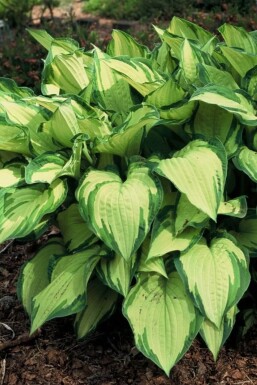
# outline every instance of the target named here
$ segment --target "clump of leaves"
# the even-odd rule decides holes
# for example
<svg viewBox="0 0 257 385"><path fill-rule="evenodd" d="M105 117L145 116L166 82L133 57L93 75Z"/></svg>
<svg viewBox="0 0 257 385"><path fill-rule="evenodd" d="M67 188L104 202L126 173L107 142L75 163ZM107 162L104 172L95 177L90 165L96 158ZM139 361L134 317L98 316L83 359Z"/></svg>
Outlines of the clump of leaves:
<svg viewBox="0 0 257 385"><path fill-rule="evenodd" d="M53 223L60 231L59 235L51 238L23 268L20 275L18 289L19 296L31 319L31 332L42 326L49 319L75 314L74 323L78 338L84 338L104 318L112 313L123 296L123 313L130 323L138 349L167 373L185 353L199 332L215 358L233 328L239 302L249 285L251 260L256 256L257 223L255 185L257 181L257 119L256 115L257 35L229 25L219 28L222 41L193 23L174 17L166 31L155 27L161 43L152 52L124 32L114 30L106 53L97 48L85 52L71 39L53 38L44 31L29 31L48 51L42 76L42 95L38 96L26 88L20 88L11 80L1 78L0 84L0 146L1 150L0 191L0 242L10 239L30 239L41 236Z"/></svg>

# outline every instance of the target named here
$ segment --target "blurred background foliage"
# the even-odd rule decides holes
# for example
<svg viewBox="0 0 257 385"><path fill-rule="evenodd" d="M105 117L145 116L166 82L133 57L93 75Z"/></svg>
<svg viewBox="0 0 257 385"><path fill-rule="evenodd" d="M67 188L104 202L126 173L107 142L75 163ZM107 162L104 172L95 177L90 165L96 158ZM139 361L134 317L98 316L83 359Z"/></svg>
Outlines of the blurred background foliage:
<svg viewBox="0 0 257 385"><path fill-rule="evenodd" d="M250 13L252 9L256 4L256 0L229 0L225 1L219 0L191 0L193 1L182 0L178 1L174 0L126 0L122 1L118 0L86 0L84 8L86 12L92 12L98 15L118 19L135 19L133 20L160 18L170 18L174 15L184 16L189 16L195 10L220 12L230 8L233 12L237 12L243 15Z"/></svg>

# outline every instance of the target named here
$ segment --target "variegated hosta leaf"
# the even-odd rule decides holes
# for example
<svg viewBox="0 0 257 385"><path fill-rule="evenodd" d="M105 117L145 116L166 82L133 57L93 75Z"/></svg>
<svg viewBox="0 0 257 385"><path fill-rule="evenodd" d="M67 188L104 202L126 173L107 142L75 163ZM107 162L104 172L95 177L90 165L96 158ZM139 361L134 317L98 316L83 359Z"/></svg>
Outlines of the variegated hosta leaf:
<svg viewBox="0 0 257 385"><path fill-rule="evenodd" d="M187 287L196 305L200 310L202 314L219 329L223 318L230 308L238 302L244 293L248 286L250 281L250 276L245 256L241 249L229 238L222 237L220 238L214 238L209 248L203 240L195 245L175 261L176 267Z"/></svg>
<svg viewBox="0 0 257 385"><path fill-rule="evenodd" d="M247 92L252 98L255 102L257 99L257 66L255 66L247 72L245 76L242 80L241 85L242 88L247 91Z"/></svg>
<svg viewBox="0 0 257 385"><path fill-rule="evenodd" d="M50 35L47 32L47 31L39 29L28 28L27 30L33 38L35 38L42 46L48 50L50 50L52 42L54 41L54 38Z"/></svg>
<svg viewBox="0 0 257 385"><path fill-rule="evenodd" d="M132 58L135 57L146 57L150 55L150 51L147 47L140 44L128 34L126 32L119 30L113 30L112 35L112 39L109 44L107 48L107 51L109 55L113 57L118 56L122 56L127 55Z"/></svg>
<svg viewBox="0 0 257 385"><path fill-rule="evenodd" d="M55 153L51 152L47 152L31 160L25 170L26 172L25 176L27 184L40 183L47 183L51 184L62 172L64 166L68 159L67 154L63 152Z"/></svg>
<svg viewBox="0 0 257 385"><path fill-rule="evenodd" d="M21 98L26 97L30 97L34 95L34 92L30 89L26 87L19 87L15 81L11 79L7 78L0 77L0 95L5 96L3 95L16 98L15 97Z"/></svg>
<svg viewBox="0 0 257 385"><path fill-rule="evenodd" d="M249 71L257 65L257 59L256 55L253 55L246 52L240 49L229 47L224 45L220 45L220 49L222 53L226 59L237 72L241 77L245 77L248 71Z"/></svg>
<svg viewBox="0 0 257 385"><path fill-rule="evenodd" d="M177 273L172 273L167 279L157 274L149 275L144 274L130 291L124 303L123 312L126 317L129 321L133 331L137 348L160 367L169 375L170 370L189 348L201 325L202 319L185 290L184 286Z"/></svg>
<svg viewBox="0 0 257 385"><path fill-rule="evenodd" d="M22 126L11 124L1 117L0 118L0 149L7 151L14 152L29 156L31 155L31 150L29 146L29 133L27 128Z"/></svg>
<svg viewBox="0 0 257 385"><path fill-rule="evenodd" d="M65 147L72 147L72 141L73 137L80 133L81 133L81 129L80 129L76 115L73 109L69 100L68 100L59 105L59 106L55 111L51 118L49 122L49 133L57 142L61 144Z"/></svg>
<svg viewBox="0 0 257 385"><path fill-rule="evenodd" d="M228 157L233 156L241 143L242 128L235 117L229 112L214 104L208 104L200 102L196 113L194 117L194 122L189 124L186 129L188 131L197 136L203 136L208 140L215 137L219 139L223 144L226 150Z"/></svg>
<svg viewBox="0 0 257 385"><path fill-rule="evenodd" d="M152 222L160 207L162 200L162 189L159 180L152 175L149 168L142 162L135 162L130 164L126 180L123 182L118 174L112 171L90 170L77 191L77 197L82 215L95 233L106 245L127 260L137 251L147 234L150 228Z"/></svg>
<svg viewBox="0 0 257 385"><path fill-rule="evenodd" d="M141 104L138 108L138 106L132 108L127 118L122 125L118 126L114 131L113 134L97 141L95 147L92 149L96 152L114 154L116 155L129 157L133 155L139 155L142 140L147 133L153 125L157 123L159 119L159 113L157 109L150 105L145 104Z"/></svg>
<svg viewBox="0 0 257 385"><path fill-rule="evenodd" d="M62 176L69 176L79 180L80 174L80 167L82 147L82 143L75 142L73 146L73 150L71 156L69 151L62 151L53 153L51 152L46 152L31 160L25 170L25 179L28 184L39 183L47 183L51 184L53 181Z"/></svg>
<svg viewBox="0 0 257 385"><path fill-rule="evenodd" d="M127 112L134 104L132 98L131 91L128 83L124 80L122 76L115 71L106 64L106 60L112 59L106 54L97 48L95 48L94 57L95 74L94 81L94 89L93 93L94 97L98 103L104 110L118 112L123 114Z"/></svg>
<svg viewBox="0 0 257 385"><path fill-rule="evenodd" d="M161 118L168 120L172 120L174 122L181 123L188 120L192 114L195 108L195 103L188 103L188 99L186 97L186 93L178 84L172 77L166 83L158 88L154 91L147 95L146 102L155 106L160 110L160 114Z"/></svg>
<svg viewBox="0 0 257 385"><path fill-rule="evenodd" d="M220 141L216 140L205 141L203 140L193 140L181 150L175 153L171 159L167 159L161 160L155 170L159 174L167 178L177 187L180 192L184 193L192 204L205 213L214 220L216 220L218 208L222 199L227 170L227 159L225 150Z"/></svg>
<svg viewBox="0 0 257 385"><path fill-rule="evenodd" d="M117 254L112 258L108 257L102 258L97 267L97 272L100 279L103 283L115 291L126 297L133 277L134 268L136 257L134 254L131 259L127 261L121 256Z"/></svg>
<svg viewBox="0 0 257 385"><path fill-rule="evenodd" d="M31 307L32 299L49 284L49 270L48 272L49 261L55 256L65 255L66 250L63 244L62 238L50 238L47 243L39 250L33 258L24 264L21 271L19 276L18 287L18 294L19 298L23 305L29 315L31 315Z"/></svg>
<svg viewBox="0 0 257 385"><path fill-rule="evenodd" d="M145 96L152 92L158 88L165 83L165 79L155 70L151 67L151 63L149 60L142 58L128 58L123 56L123 57L113 59L109 58L104 60L107 66L108 66L122 75L124 79L142 95Z"/></svg>
<svg viewBox="0 0 257 385"><path fill-rule="evenodd" d="M34 226L32 231L27 235L18 240L22 242L22 243L27 242L33 242L41 237L49 228L54 222L55 216L54 212L53 214L48 214L44 215L42 219Z"/></svg>
<svg viewBox="0 0 257 385"><path fill-rule="evenodd" d="M168 44L164 41L163 41L159 48L152 52L152 58L153 68L155 68L159 71L164 73L170 76L170 74L174 72L174 71L177 67L177 62L171 57L170 52L170 48ZM154 26L154 27L157 32L161 30L160 29Z"/></svg>
<svg viewBox="0 0 257 385"><path fill-rule="evenodd" d="M175 16L170 23L168 27L167 31L174 35L178 36L199 42L202 46L208 43L213 37L213 35L209 32L205 30L201 27L189 21L185 20Z"/></svg>
<svg viewBox="0 0 257 385"><path fill-rule="evenodd" d="M186 195L184 194L178 194L176 204L174 211L175 218L174 219L174 231L176 235L180 233L189 226L197 228L202 228L207 224L209 219L208 216L195 206L191 204Z"/></svg>
<svg viewBox="0 0 257 385"><path fill-rule="evenodd" d="M226 202L221 202L221 203L218 210L218 214L241 218L245 217L247 213L247 203L246 196L243 196L230 200Z"/></svg>
<svg viewBox="0 0 257 385"><path fill-rule="evenodd" d="M179 102L185 98L186 94L185 90L182 89L173 78L170 78L167 82L156 90L149 94L146 98L147 103L152 104L159 108L166 107Z"/></svg>
<svg viewBox="0 0 257 385"><path fill-rule="evenodd" d="M0 169L0 188L15 187L24 184L24 176L25 172L24 169L26 165L26 161L12 161L3 166L4 167Z"/></svg>
<svg viewBox="0 0 257 385"><path fill-rule="evenodd" d="M55 56L52 62L49 66L51 66L51 74L47 80L50 84L52 83L66 93L70 93L77 94L86 87L88 86L89 80L86 72L84 66L82 54L80 51L78 51L71 54L62 54Z"/></svg>
<svg viewBox="0 0 257 385"><path fill-rule="evenodd" d="M189 103L187 99L184 99L177 105L166 107L162 108L160 112L160 117L164 119L172 122L172 124L180 124L184 123L188 121L192 115L195 109L196 103L190 102Z"/></svg>
<svg viewBox="0 0 257 385"><path fill-rule="evenodd" d="M73 252L91 245L98 240L83 219L79 213L78 204L71 204L67 209L59 213L57 217L59 227L61 231L64 242L66 247L69 252Z"/></svg>
<svg viewBox="0 0 257 385"><path fill-rule="evenodd" d="M96 246L77 253L60 257L57 261L55 261L52 270L50 282L46 287L35 296L32 302L31 319L31 333L32 333L47 321L56 317L65 316L76 313L82 310L86 304L86 291L88 281L96 265L100 258L100 246Z"/></svg>
<svg viewBox="0 0 257 385"><path fill-rule="evenodd" d="M42 184L37 184L33 186L18 188L9 188L0 190L0 243L1 243L8 239L24 237L33 231L34 228L45 214L53 212L62 204L66 197L67 193L67 182L57 179L47 188Z"/></svg>
<svg viewBox="0 0 257 385"><path fill-rule="evenodd" d="M217 68L211 65L207 65L204 63L200 63L202 64L198 64L199 72L199 79L203 84L204 85L212 84L218 86L222 85L232 90L236 90L240 88L233 77L229 72L225 72L224 70ZM214 116L212 117L216 118L218 117Z"/></svg>
<svg viewBox="0 0 257 385"><path fill-rule="evenodd" d="M12 122L12 128L14 125L16 131L18 126L22 128L23 134L21 130L19 134L16 134L12 131L15 129L10 128L12 134L9 140L4 139L3 143L15 139L13 147L9 149L5 147L0 147L0 148L21 153L25 155L31 155L31 152L35 152L36 154L40 154L46 151L54 151L60 148L57 144L53 142L53 138L41 129L49 118L49 112L35 103L30 105L29 101L20 100L13 102L1 100L0 104L8 117L8 121ZM15 142L17 147L15 150Z"/></svg>
<svg viewBox="0 0 257 385"><path fill-rule="evenodd" d="M219 31L223 37L225 41L227 46L235 48L238 48L252 55L256 55L257 53L257 49L256 42L254 38L250 33L243 29L243 28L231 25L226 23L219 28Z"/></svg>
<svg viewBox="0 0 257 385"><path fill-rule="evenodd" d="M233 328L238 310L236 306L233 306L225 315L223 319L219 328L207 319L205 319L201 326L200 333L205 342L209 349L213 355L215 361L221 348L224 344L229 336Z"/></svg>
<svg viewBox="0 0 257 385"><path fill-rule="evenodd" d="M257 152L252 150L245 146L242 146L240 150L237 155L233 158L233 161L236 167L241 171L242 171L247 174L250 178L252 180L257 183Z"/></svg>
<svg viewBox="0 0 257 385"><path fill-rule="evenodd" d="M77 42L72 39L68 38L58 38L54 39L49 43L49 37L47 37L48 41L46 44L51 46L46 48L49 50L48 54L44 63L44 67L42 75L41 90L44 95L50 95L59 94L60 90L60 85L54 84L52 76L52 69L51 65L56 56L61 55L66 56L66 60L70 53L71 57L75 52L78 52L79 46ZM35 35L35 33L31 35L42 44L42 39ZM82 61L83 63L83 58Z"/></svg>
<svg viewBox="0 0 257 385"><path fill-rule="evenodd" d="M175 234L175 224L174 211L166 206L158 215L154 222L152 232L151 238L151 242L147 258L148 261L154 258L162 256L173 251L177 251L184 252L198 242L202 235L202 228L188 228L179 234Z"/></svg>
<svg viewBox="0 0 257 385"><path fill-rule="evenodd" d="M158 258L158 257L150 259L151 260L147 259L149 253L150 241L150 237L147 237L143 243L140 252L139 267L138 265L137 270L138 272L147 273L157 273L161 275L166 278L168 278L167 275L165 267L164 258L163 256Z"/></svg>
<svg viewBox="0 0 257 385"><path fill-rule="evenodd" d="M172 58L174 61L175 63L175 60L179 61L181 56L181 45L182 45L184 40L182 37L176 36L172 34L167 30L164 30L160 38L168 45L170 49L169 53ZM158 27L157 31L160 36L159 30L160 32L160 30Z"/></svg>
<svg viewBox="0 0 257 385"><path fill-rule="evenodd" d="M46 120L47 114L44 109L36 105L32 105L28 104L25 100L14 100L10 101L6 98L0 100L0 106L6 114L8 121L15 125L26 127L28 130L33 132L34 130L38 129L39 125Z"/></svg>
<svg viewBox="0 0 257 385"><path fill-rule="evenodd" d="M239 243L241 245L249 250L251 256L257 257L257 236L256 238L257 231L257 215L255 214L249 214L249 215L240 221L238 225L237 231L231 231L231 232L235 237Z"/></svg>
<svg viewBox="0 0 257 385"><path fill-rule="evenodd" d="M87 301L85 309L78 313L77 313L74 324L77 337L80 339L85 337L96 328L99 323L104 319L110 316L113 312L118 298L118 294L101 283L98 279L93 279L95 280L90 281L88 285L86 296Z"/></svg>
<svg viewBox="0 0 257 385"><path fill-rule="evenodd" d="M236 115L241 123L252 126L256 126L257 122L257 118L252 104L241 94L221 85L218 86L214 85L207 85L207 86L200 88L196 91L195 91L189 101L200 101L204 102L208 104L213 104L218 106Z"/></svg>
<svg viewBox="0 0 257 385"><path fill-rule="evenodd" d="M182 70L182 74L188 84L194 85L193 84L198 78L198 64L203 60L201 56L197 51L201 51L196 47L187 39L185 39L181 45L181 59L179 64Z"/></svg>

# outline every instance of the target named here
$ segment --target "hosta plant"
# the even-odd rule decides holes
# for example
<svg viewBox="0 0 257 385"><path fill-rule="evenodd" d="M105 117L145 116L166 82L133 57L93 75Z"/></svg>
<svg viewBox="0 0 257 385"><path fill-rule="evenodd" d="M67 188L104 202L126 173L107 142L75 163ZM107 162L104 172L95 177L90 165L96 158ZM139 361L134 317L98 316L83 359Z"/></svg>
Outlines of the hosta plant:
<svg viewBox="0 0 257 385"><path fill-rule="evenodd" d="M174 17L166 31L155 27L161 43L152 51L138 43L126 33L114 30L106 53L95 47L86 52L73 40L62 38L55 39L43 30L30 30L30 34L48 50L42 75L42 95L35 95L30 89L19 87L11 80L2 78L0 82L0 185L0 243L12 238L25 241L39 237L54 225L56 234L23 266L18 283L18 294L31 320L31 333L51 319L74 314L74 325L78 338L83 338L122 303L122 310L133 331L137 348L167 373L186 352L199 333L215 358L233 328L239 303L250 283L250 274L257 251L257 215L256 210L257 154L257 34L229 25L220 27L220 38L187 21Z"/></svg>

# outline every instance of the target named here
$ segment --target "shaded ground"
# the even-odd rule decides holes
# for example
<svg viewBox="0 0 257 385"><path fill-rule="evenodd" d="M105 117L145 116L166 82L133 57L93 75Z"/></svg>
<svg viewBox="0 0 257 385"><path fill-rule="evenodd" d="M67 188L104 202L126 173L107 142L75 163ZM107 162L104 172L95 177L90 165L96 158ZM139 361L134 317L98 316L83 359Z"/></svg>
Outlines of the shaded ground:
<svg viewBox="0 0 257 385"><path fill-rule="evenodd" d="M245 340L237 344L230 341L230 346L223 349L216 364L200 340L196 341L185 356L173 369L169 380L159 369L136 350L133 343L133 338L128 327L126 320L117 314L100 326L100 328L87 339L81 342L77 342L74 335L72 325L72 317L64 319L57 319L47 323L39 332L30 339L28 335L29 321L21 306L16 298L16 284L19 268L24 261L31 256L38 246L38 243L24 245L12 244L0 255L0 385L125 385L129 384L148 385L250 385L257 384L257 329L251 331Z"/></svg>

